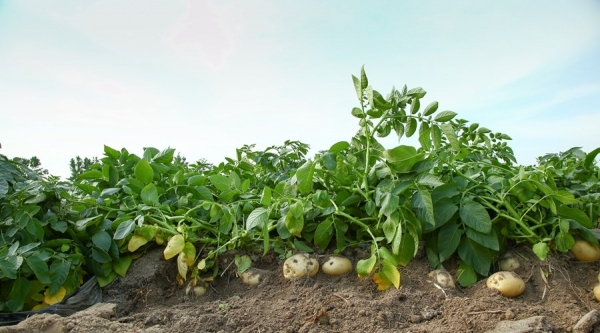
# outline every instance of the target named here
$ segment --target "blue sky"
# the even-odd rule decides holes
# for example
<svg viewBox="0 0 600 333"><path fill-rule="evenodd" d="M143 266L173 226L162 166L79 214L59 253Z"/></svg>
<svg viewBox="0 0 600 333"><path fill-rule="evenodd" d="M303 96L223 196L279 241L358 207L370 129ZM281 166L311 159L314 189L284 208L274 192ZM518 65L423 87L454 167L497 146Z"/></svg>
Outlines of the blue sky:
<svg viewBox="0 0 600 333"><path fill-rule="evenodd" d="M350 111L357 103L350 75L358 73L363 63L374 89L386 94L392 86L422 87L428 92L421 105L437 100L442 110L456 111L460 117L510 135L518 161L522 164L534 164L536 156L580 146L589 151L600 146L600 3L596 1L294 1L288 0L154 1L0 1L0 153L12 157L38 156L53 175L69 176L68 159L77 156L101 156L104 144L141 155L143 147L175 148L191 162L204 157L215 164L235 154L235 148L254 143L261 149L291 139L310 143L313 152L350 138L358 128ZM390 148L398 142L394 139L384 141Z"/></svg>

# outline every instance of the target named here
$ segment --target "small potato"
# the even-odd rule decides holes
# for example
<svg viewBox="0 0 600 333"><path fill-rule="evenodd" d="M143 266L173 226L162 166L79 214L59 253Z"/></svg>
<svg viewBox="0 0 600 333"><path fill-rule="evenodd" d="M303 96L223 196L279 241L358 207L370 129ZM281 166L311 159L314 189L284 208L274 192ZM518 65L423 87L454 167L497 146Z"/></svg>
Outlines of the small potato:
<svg viewBox="0 0 600 333"><path fill-rule="evenodd" d="M239 276L244 284L250 285L254 286L257 285L264 280L262 275L260 271L252 268L247 270Z"/></svg>
<svg viewBox="0 0 600 333"><path fill-rule="evenodd" d="M576 240L574 245L571 249L571 251L574 255L577 260L587 262L591 262L595 261L600 260L600 248L584 240Z"/></svg>
<svg viewBox="0 0 600 333"><path fill-rule="evenodd" d="M194 294L199 297L205 294L207 289L201 286L195 286L193 290Z"/></svg>
<svg viewBox="0 0 600 333"><path fill-rule="evenodd" d="M321 268L324 274L331 275L341 275L346 274L352 272L353 268L353 264L352 264L351 260L345 257L335 255L337 256L329 256L323 264Z"/></svg>
<svg viewBox="0 0 600 333"><path fill-rule="evenodd" d="M455 284L451 275L447 271L442 269L438 269L438 270L431 271L428 275L429 278L433 279L433 282L443 288L455 288Z"/></svg>
<svg viewBox="0 0 600 333"><path fill-rule="evenodd" d="M319 264L317 260L309 257L308 254L299 253L294 255L287 259L284 263L283 270L283 274L285 279L290 279L299 277L312 276L316 275L319 269Z"/></svg>
<svg viewBox="0 0 600 333"><path fill-rule="evenodd" d="M514 297L520 295L525 289L525 284L523 280L515 273L510 271L501 271L491 275L487 280L486 286L491 289L496 289L500 294L506 297Z"/></svg>
<svg viewBox="0 0 600 333"><path fill-rule="evenodd" d="M511 252L507 252L498 262L499 269L502 271L514 271L520 267L520 263L513 253Z"/></svg>
<svg viewBox="0 0 600 333"><path fill-rule="evenodd" d="M597 284L593 289L593 293L596 300L599 301L600 301L600 284Z"/></svg>

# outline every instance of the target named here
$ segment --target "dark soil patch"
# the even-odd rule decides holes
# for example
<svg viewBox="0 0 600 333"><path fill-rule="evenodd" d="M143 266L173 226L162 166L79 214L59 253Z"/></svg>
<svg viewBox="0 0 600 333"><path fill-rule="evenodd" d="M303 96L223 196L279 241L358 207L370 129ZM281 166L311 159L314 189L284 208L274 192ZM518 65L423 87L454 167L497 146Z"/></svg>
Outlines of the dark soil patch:
<svg viewBox="0 0 600 333"><path fill-rule="evenodd" d="M415 260L407 267L401 269L401 288L378 291L370 279L360 279L354 274L336 277L319 274L313 278L285 281L281 275L282 260L273 256L258 258L253 266L265 270L266 278L259 286L246 286L235 275L232 266L209 286L204 296L196 297L175 283L176 269L174 261L164 261L161 250L154 250L134 261L127 277L117 280L104 289L104 303L66 318L50 315L36 315L16 326L0 328L0 332L175 332L354 332L483 332L491 330L501 321L513 321L543 315L551 325L554 332L570 332L577 321L589 311L600 307L593 297L592 288L596 284L600 263L583 263L575 261L566 255L556 255L541 263L528 248L517 248L522 266L516 271L526 282L526 291L522 295L512 299L505 298L486 288L485 278L469 288L441 291L426 276L432 270L425 258ZM226 267L232 258L224 256L221 267ZM456 267L449 263L447 268L454 275ZM351 257L355 261L362 255L354 253Z"/></svg>

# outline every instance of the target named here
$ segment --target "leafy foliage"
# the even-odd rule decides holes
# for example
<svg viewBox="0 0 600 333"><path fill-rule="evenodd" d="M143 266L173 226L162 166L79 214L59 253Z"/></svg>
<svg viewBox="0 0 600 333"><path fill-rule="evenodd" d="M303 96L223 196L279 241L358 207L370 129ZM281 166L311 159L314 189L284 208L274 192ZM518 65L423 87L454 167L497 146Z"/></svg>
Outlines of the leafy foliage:
<svg viewBox="0 0 600 333"><path fill-rule="evenodd" d="M253 144L237 148L235 156L215 166L202 160L190 164L173 149L145 148L141 156L104 146L104 156L96 160L72 160L72 182L62 182L28 167L24 161L0 159L0 311L18 311L52 304L77 288L85 275L95 275L102 286L125 274L132 260L154 245L165 246L164 259L177 261L179 283L189 287L212 281L219 271L217 256L231 249L264 253L274 251L284 258L294 251L330 251L338 253L349 247L370 246L370 257L361 259L356 266L359 277L371 277L380 290L402 283L398 266L409 265L423 241L431 265L438 268L454 255L460 259L457 277L462 286L477 282L477 275L488 275L499 256L513 243L527 242L542 260L553 250L568 251L577 236L598 244L591 228L597 227L599 209L597 149L587 154L577 148L539 158L539 166L518 167L507 135L457 118L457 112L439 109L438 102L421 103L427 92L421 88L393 90L385 97L370 86L363 67L359 75L352 77L359 105L350 111L360 128L352 138L332 144L330 148L307 159L308 145L294 140L258 151ZM418 147L400 144L387 150L377 139L394 135L400 142L411 137L417 137ZM236 256L238 273L250 268L249 256Z"/></svg>

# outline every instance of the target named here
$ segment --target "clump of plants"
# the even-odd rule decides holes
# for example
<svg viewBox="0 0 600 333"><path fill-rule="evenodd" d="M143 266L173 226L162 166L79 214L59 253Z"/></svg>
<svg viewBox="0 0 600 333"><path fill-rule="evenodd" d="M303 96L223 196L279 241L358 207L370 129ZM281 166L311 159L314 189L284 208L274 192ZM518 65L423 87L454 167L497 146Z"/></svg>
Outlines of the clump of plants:
<svg viewBox="0 0 600 333"><path fill-rule="evenodd" d="M328 150L306 157L310 146L294 140L259 151L251 144L236 150L236 155L215 166L201 161L191 164L168 149L145 148L141 155L105 146L103 157L76 168L73 181L65 182L36 171L19 162L0 155L0 311L13 312L39 308L58 302L81 285L85 277L94 276L103 287L126 273L130 263L151 247L164 246L164 259L177 261L177 283L199 294L220 272L218 256L235 249L249 253L265 254L272 250L285 260L295 252L329 252L338 255L348 247L366 246L371 252L354 265L344 261L341 273L354 268L360 277L370 277L381 291L401 283L398 267L408 265L423 242L433 269L441 269L451 256L460 259L456 281L465 287L476 282L479 276L487 276L511 243L528 243L542 261L552 251L567 252L581 239L597 250L599 244L592 230L597 226L600 199L598 193L600 170L595 162L599 148L587 154L577 147L567 152L541 157L537 166L518 166L509 144L510 136L458 118L456 112L439 110L438 102L422 103L427 93L421 88L392 89L385 97L371 86L364 70L352 77L359 105L350 111L359 126L353 138L333 143ZM235 256L240 277L251 267L249 256ZM401 144L386 149L378 140L393 134ZM417 137L417 147L401 143L409 137Z"/></svg>

